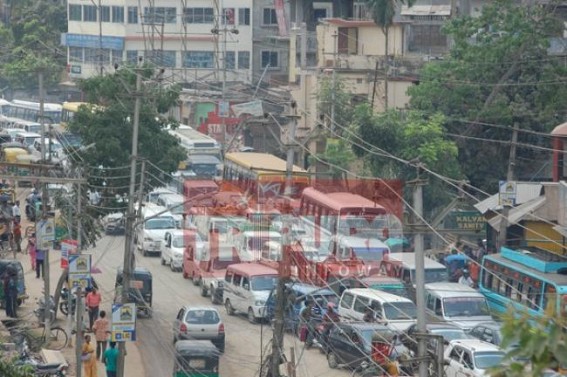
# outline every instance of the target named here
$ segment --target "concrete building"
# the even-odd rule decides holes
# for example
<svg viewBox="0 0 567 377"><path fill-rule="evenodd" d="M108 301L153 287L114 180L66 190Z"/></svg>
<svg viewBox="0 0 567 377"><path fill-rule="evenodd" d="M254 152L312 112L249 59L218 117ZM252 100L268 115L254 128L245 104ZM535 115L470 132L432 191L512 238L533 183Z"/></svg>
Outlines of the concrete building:
<svg viewBox="0 0 567 377"><path fill-rule="evenodd" d="M69 79L83 78L112 71L114 64L135 63L140 56L165 70L164 78L174 82L201 81L222 81L222 69L226 63L228 81L250 81L253 67L252 56L253 0L232 0L229 7L221 8L218 0L161 0L158 7L155 1L121 0L100 0L96 1L68 0L68 32L62 35L62 44L67 47Z"/></svg>

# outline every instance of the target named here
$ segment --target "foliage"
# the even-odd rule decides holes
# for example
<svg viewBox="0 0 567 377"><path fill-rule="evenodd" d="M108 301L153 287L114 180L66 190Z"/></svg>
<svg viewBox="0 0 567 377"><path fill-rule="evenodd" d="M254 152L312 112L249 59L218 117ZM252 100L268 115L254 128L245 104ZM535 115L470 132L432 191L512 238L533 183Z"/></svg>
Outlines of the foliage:
<svg viewBox="0 0 567 377"><path fill-rule="evenodd" d="M416 169L390 157L392 154L406 161L418 160L428 168L441 174L454 178L460 178L460 173L457 158L458 151L456 144L446 138L444 125L445 117L439 114L428 116L418 111L412 111L405 113L398 110L390 110L384 113L376 115L372 113L371 107L367 105L361 105L356 108L354 116L353 135L353 149L357 156L364 157L374 175L385 178L398 178L409 180L416 178ZM447 192L441 188L447 186L433 177L424 189L426 210L430 210L441 204L446 198Z"/></svg>
<svg viewBox="0 0 567 377"><path fill-rule="evenodd" d="M565 368L565 356L567 352L567 335L566 330L567 318L554 315L552 310L546 310L546 314L539 319L535 319L527 313L519 316L516 310L511 309L506 316L501 330L503 337L502 349L510 349L504 362L495 370L490 373L494 377L540 377L546 369L550 368L556 370L561 367ZM554 304L549 306L555 308Z"/></svg>
<svg viewBox="0 0 567 377"><path fill-rule="evenodd" d="M366 7L368 8L372 15L374 22L384 30L385 34L387 33L387 29L393 24L393 19L395 15L397 8L402 4L406 5L411 6L415 3L415 0L365 0Z"/></svg>
<svg viewBox="0 0 567 377"><path fill-rule="evenodd" d="M29 89L37 87L37 74L41 69L44 73L46 87L52 86L58 83L66 63L66 55L60 48L61 33L67 32L67 18L66 7L63 3L46 1L19 0L11 3L11 17L7 25L0 27L0 37L2 56L0 60L0 84L10 86L13 90L22 88Z"/></svg>
<svg viewBox="0 0 567 377"><path fill-rule="evenodd" d="M15 362L17 359L11 361L4 358L0 357L0 376L11 377L31 377L35 376L31 366L25 365L17 365Z"/></svg>
<svg viewBox="0 0 567 377"><path fill-rule="evenodd" d="M318 113L325 116L330 127L340 133L339 127L347 126L352 122L353 108L352 104L353 96L349 91L349 89L341 78L337 77L333 80L333 77L326 76L321 79L318 94ZM334 106L334 123L336 124L331 125L331 118Z"/></svg>
<svg viewBox="0 0 567 377"><path fill-rule="evenodd" d="M326 141L326 149L324 153L318 154L314 157L310 157L311 163L320 162L324 162L328 164L330 174L333 179L339 179L344 176L344 170L350 170L350 164L357 158L345 140L328 138Z"/></svg>
<svg viewBox="0 0 567 377"><path fill-rule="evenodd" d="M92 106L82 106L69 125L70 131L77 134L81 137L83 145L88 146L94 143L94 147L83 148L76 151L82 161L97 172L90 174L89 183L101 192L102 198L112 198L116 195L122 196L128 192L130 159L132 147L136 73L131 69L127 66L110 75L94 77L79 83L88 102L99 104ZM166 174L176 171L180 161L186 158L186 152L179 145L178 140L167 132L166 127L175 125L175 121L159 115L165 112L176 103L180 89L175 86L165 88L151 80L153 69L144 69L141 73L145 82L141 94L141 109L139 117L139 133L138 156L148 160L165 174L160 176L156 174L146 174L147 187L161 186L168 181Z"/></svg>
<svg viewBox="0 0 567 377"><path fill-rule="evenodd" d="M563 121L567 88L563 84L567 71L563 61L548 54L549 37L556 35L562 27L548 7L523 5L519 7L514 0L497 0L483 6L482 14L477 18L468 17L456 18L445 25L445 30L453 41L451 52L443 61L428 63L420 74L420 84L409 89L411 108L429 114L442 113L447 117L449 133L458 134L459 158L462 169L473 184L487 190L494 190L498 180L505 176L509 149L501 147L502 143L486 142L492 140L510 141L512 125L517 124L521 130L548 132L555 126ZM520 147L518 153L517 172L535 171L538 167L532 161L537 158L535 150ZM549 140L520 131L520 143L539 143L548 147Z"/></svg>

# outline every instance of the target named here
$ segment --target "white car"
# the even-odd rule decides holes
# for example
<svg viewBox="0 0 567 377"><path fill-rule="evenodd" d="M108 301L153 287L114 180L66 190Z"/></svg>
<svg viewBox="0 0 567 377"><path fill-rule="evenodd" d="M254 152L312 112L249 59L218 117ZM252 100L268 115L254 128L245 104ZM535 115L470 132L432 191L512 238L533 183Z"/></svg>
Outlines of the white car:
<svg viewBox="0 0 567 377"><path fill-rule="evenodd" d="M185 230L180 229L172 230L165 233L164 242L162 243L161 258L161 265L169 265L172 271L182 271L183 267L183 261L184 251L189 240L189 236ZM195 239L197 251L199 255L203 255L207 249L208 243L202 241L201 237L199 236L197 232L193 232Z"/></svg>
<svg viewBox="0 0 567 377"><path fill-rule="evenodd" d="M489 376L489 369L500 365L505 356L505 352L495 345L476 339L464 339L460 340L454 340L450 342L445 351L445 373L446 377L482 377Z"/></svg>

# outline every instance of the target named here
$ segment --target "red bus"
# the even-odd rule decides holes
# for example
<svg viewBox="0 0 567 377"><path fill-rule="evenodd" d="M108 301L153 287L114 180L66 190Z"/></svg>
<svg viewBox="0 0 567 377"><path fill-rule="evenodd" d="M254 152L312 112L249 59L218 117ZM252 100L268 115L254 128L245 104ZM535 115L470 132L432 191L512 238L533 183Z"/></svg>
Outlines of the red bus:
<svg viewBox="0 0 567 377"><path fill-rule="evenodd" d="M390 213L382 206L364 197L348 192L342 192L324 193L312 187L303 190L301 199L299 212L305 222L330 236L335 235L351 236L365 238L381 239L385 240L395 235L401 235L402 225L399 219L394 215Z"/></svg>

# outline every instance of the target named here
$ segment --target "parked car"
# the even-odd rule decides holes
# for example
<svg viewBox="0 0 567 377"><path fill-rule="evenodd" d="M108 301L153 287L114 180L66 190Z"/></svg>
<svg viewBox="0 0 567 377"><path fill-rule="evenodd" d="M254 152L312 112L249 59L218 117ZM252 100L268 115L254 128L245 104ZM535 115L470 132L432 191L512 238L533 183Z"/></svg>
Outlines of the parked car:
<svg viewBox="0 0 567 377"><path fill-rule="evenodd" d="M346 366L352 369L358 368L364 362L372 363L376 362L375 356L376 350L376 341L386 345L385 349L389 349L396 333L388 327L377 323L355 322L342 322L337 324L330 331L326 350L328 363L330 368L334 369L340 366Z"/></svg>
<svg viewBox="0 0 567 377"><path fill-rule="evenodd" d="M108 215L103 218L103 224L104 230L106 235L124 235L125 233L126 219L123 213L113 213Z"/></svg>
<svg viewBox="0 0 567 377"><path fill-rule="evenodd" d="M460 377L464 376L475 377L481 377L488 376L487 370L501 364L505 356L505 352L497 346L493 344L476 339L467 339L465 340L455 340L450 342L445 351L445 377Z"/></svg>
<svg viewBox="0 0 567 377"><path fill-rule="evenodd" d="M443 336L445 345L447 345L451 340L467 339L471 338L464 330L457 326L449 323L431 323L426 325L426 334L439 335ZM417 354L417 340L416 333L418 333L417 324L414 324L408 328L403 338L403 342L406 347ZM436 355L436 340L432 339L427 342L427 349L432 355Z"/></svg>
<svg viewBox="0 0 567 377"><path fill-rule="evenodd" d="M225 346L225 330L224 325L216 308L212 307L199 307L183 306L179 311L173 325L174 343L181 339L188 340L209 340L218 348L220 352L224 352Z"/></svg>
<svg viewBox="0 0 567 377"><path fill-rule="evenodd" d="M484 322L486 323L481 323L471 329L470 333L470 337L476 338L495 345L500 347L503 341L503 337L501 331L501 324L497 322ZM514 349L519 346L516 344L512 344L504 351L509 351ZM522 360L519 358L514 358L514 360Z"/></svg>
<svg viewBox="0 0 567 377"><path fill-rule="evenodd" d="M181 271L183 267L183 255L187 242L186 243L185 231L180 229L172 230L165 233L164 242L162 243L161 258L161 264L170 266L171 271Z"/></svg>

